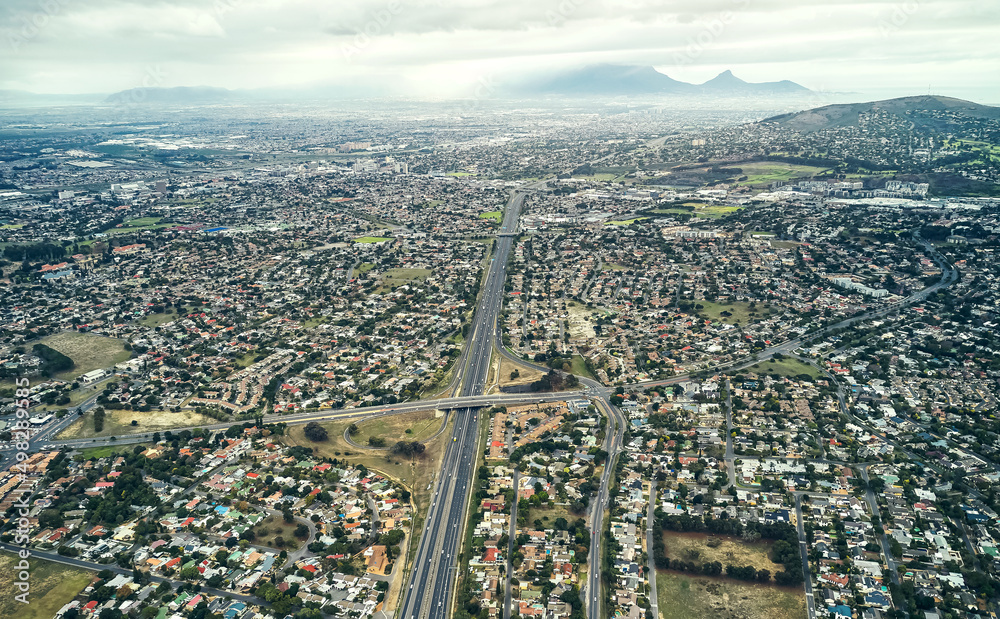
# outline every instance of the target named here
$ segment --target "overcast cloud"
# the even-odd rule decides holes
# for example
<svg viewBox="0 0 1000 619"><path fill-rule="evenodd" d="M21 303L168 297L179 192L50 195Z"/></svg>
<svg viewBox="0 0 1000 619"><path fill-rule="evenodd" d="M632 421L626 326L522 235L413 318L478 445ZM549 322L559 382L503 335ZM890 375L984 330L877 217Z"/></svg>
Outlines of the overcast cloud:
<svg viewBox="0 0 1000 619"><path fill-rule="evenodd" d="M651 65L679 80L701 82L728 68L750 82L790 79L817 90L865 92L882 95L918 94L927 91L1000 104L1000 2L976 0L918 0L849 2L844 0L507 0L348 0L4 0L0 6L0 88L50 93L110 92L141 86L220 86L230 88L261 88L360 81L385 81L414 94L446 96L465 93L475 84L540 70L607 62Z"/></svg>

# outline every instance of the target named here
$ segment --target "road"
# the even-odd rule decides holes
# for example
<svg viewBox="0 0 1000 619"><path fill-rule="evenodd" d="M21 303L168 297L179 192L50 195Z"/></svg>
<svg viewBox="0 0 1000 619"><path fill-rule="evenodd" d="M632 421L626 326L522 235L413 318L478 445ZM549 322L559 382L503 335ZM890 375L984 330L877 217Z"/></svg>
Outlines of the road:
<svg viewBox="0 0 1000 619"><path fill-rule="evenodd" d="M323 421L349 419L366 419L437 408L447 410L465 407L484 407L509 404L538 403L576 397L583 397L583 391L537 394L505 394L468 396L392 404L340 409L331 409L286 415L266 415L263 419L265 423L303 424L312 421ZM45 438L32 437L32 450L66 447L72 449L77 449L146 442L150 441L153 433L121 435L89 439L57 439L49 438L74 420L76 415L67 415L62 426L53 428L51 432L45 432ZM231 421L220 423L170 429L173 433L199 428L211 430L224 430L241 421Z"/></svg>
<svg viewBox="0 0 1000 619"><path fill-rule="evenodd" d="M601 565L603 533L603 517L609 501L609 489L618 455L622 446L624 430L624 417L604 398L598 398L597 402L608 420L605 449L608 453L607 463L602 473L600 486L593 504L591 519L591 543L589 552L586 597L587 612L590 619L600 618L601 600Z"/></svg>
<svg viewBox="0 0 1000 619"><path fill-rule="evenodd" d="M66 557L53 552L49 552L31 549L31 554L33 558L43 559L65 565L99 572L106 569L121 575L132 576L133 572L132 568L123 568L115 564L100 564L70 557ZM241 601L254 605L267 606L266 602L258 598L228 591L224 591L201 584L200 592L204 594ZM168 582L175 588L181 584L190 584L183 581L149 575L150 582L155 583ZM0 549L16 554L21 551L24 547L0 542Z"/></svg>
<svg viewBox="0 0 1000 619"><path fill-rule="evenodd" d="M803 513L801 505L802 493L796 493L795 497L796 523L799 541L799 546L804 579L804 586L806 598L808 615L808 619L816 619L816 610L809 566L808 550L807 539L805 534Z"/></svg>
<svg viewBox="0 0 1000 619"><path fill-rule="evenodd" d="M654 476L650 481L648 511L646 519L647 531L647 557L648 563L647 567L648 573L647 579L649 584L649 593L648 597L654 619L659 619L655 562L654 549L654 533L659 534L655 527L655 518L654 514L657 503L656 486L656 480Z"/></svg>
<svg viewBox="0 0 1000 619"><path fill-rule="evenodd" d="M436 484L409 583L403 594L400 617L407 619L449 617L456 576L455 571L466 518L466 508L474 474L479 439L478 406L456 409L453 440L447 447L441 471ZM516 190L508 203L476 308L461 365L456 372L461 381L460 395L465 403L469 398L482 395L486 385L494 342L499 336L499 315L502 304L507 262L516 235L518 222L526 193Z"/></svg>
<svg viewBox="0 0 1000 619"><path fill-rule="evenodd" d="M511 580L513 573L513 566L512 562L514 551L517 525L518 511L518 493L520 473L518 469L514 468L513 479L514 499L511 508L511 516L508 534L509 538L508 543L505 576L505 587L503 619L511 619L512 609L512 593Z"/></svg>

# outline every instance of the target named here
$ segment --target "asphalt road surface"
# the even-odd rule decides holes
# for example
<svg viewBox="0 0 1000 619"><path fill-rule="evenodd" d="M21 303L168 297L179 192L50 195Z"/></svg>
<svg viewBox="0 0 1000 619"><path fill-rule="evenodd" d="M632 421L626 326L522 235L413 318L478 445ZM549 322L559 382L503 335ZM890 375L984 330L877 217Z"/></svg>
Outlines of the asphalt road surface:
<svg viewBox="0 0 1000 619"><path fill-rule="evenodd" d="M437 481L409 583L404 593L400 616L404 619L441 618L449 616L455 582L459 548L463 537L467 503L477 457L479 419L478 408L461 408L456 411L453 440L447 447L441 472ZM514 239L525 193L515 192L508 204L473 319L462 366L458 370L462 378L460 397L467 398L482 395L486 384L503 296L507 262Z"/></svg>

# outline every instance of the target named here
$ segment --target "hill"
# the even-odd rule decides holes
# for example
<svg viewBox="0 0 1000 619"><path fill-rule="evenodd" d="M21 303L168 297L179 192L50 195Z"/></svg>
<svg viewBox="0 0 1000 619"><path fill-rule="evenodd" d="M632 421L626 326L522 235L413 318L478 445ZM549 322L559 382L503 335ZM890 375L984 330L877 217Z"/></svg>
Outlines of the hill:
<svg viewBox="0 0 1000 619"><path fill-rule="evenodd" d="M950 97L923 95L863 103L837 104L772 117L762 121L802 133L806 133L842 127L858 126L860 114L869 114L879 110L909 120L916 128L941 132L965 121L1000 119L1000 109Z"/></svg>

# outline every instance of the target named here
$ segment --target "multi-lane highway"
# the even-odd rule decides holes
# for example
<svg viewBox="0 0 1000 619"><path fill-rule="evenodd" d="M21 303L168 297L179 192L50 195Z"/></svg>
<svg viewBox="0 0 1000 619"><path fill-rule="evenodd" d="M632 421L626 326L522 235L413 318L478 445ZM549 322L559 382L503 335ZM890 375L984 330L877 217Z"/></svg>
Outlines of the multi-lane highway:
<svg viewBox="0 0 1000 619"><path fill-rule="evenodd" d="M403 595L400 617L407 619L449 617L456 576L455 570L464 530L467 503L475 466L479 436L479 409L470 407L456 410L453 441L448 444L409 581ZM460 396L466 401L483 393L486 384L504 289L507 259L517 231L518 220L525 196L523 192L515 192L508 203L481 292L461 365L456 372L461 381Z"/></svg>

